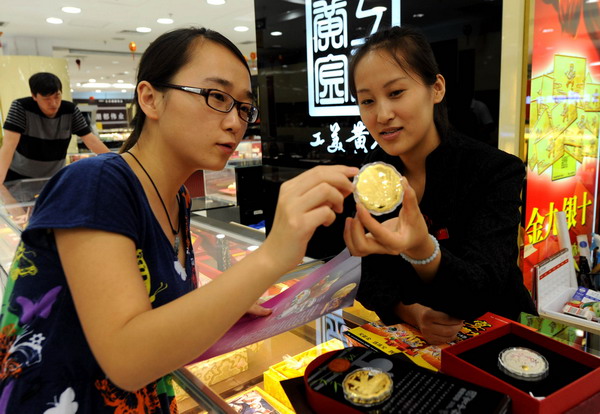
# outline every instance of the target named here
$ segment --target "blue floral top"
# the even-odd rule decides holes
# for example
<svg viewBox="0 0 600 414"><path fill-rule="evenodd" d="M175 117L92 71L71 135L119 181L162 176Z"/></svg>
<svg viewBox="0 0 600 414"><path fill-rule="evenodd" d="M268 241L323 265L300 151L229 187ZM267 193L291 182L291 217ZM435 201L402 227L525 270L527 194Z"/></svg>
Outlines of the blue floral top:
<svg viewBox="0 0 600 414"><path fill-rule="evenodd" d="M164 377L133 393L121 389L114 385L99 366L89 347L80 324L59 258L52 228L91 228L125 235L135 241L139 269L153 307L161 306L193 290L197 285L189 228L190 199L184 187L180 190L180 220L186 224L183 236L186 249L185 270L180 264L168 239L154 216L139 180L120 155L109 153L75 162L59 171L47 184L37 200L33 214L23 234L11 267L3 301L0 325L0 413L172 413L177 412L171 376Z"/></svg>

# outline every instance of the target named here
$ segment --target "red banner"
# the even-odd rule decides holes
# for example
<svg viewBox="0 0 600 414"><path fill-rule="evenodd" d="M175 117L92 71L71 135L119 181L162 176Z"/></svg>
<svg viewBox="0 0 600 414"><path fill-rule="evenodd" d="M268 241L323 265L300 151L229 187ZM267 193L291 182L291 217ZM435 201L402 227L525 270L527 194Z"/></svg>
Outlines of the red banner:
<svg viewBox="0 0 600 414"><path fill-rule="evenodd" d="M523 266L524 280L531 290L532 266L559 250L556 225L553 214L557 211L564 211L574 251L577 255L576 236L583 233L589 236L594 231L595 219L598 160L598 143L600 116L600 3L583 0L536 0L534 9L533 44L528 113L527 156L527 179L524 239L525 244Z"/></svg>

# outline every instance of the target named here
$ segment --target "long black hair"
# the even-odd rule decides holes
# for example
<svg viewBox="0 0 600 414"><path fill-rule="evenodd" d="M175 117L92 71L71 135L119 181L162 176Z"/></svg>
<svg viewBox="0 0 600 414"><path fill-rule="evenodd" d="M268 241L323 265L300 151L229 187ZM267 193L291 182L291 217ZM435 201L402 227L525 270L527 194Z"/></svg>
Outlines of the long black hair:
<svg viewBox="0 0 600 414"><path fill-rule="evenodd" d="M160 36L151 43L142 56L138 67L137 82L146 81L152 84L159 83L169 83L179 70L190 61L192 48L196 39L201 38L223 45L233 53L244 65L250 74L249 67L243 54L230 40L218 32L205 28L190 27L173 30ZM146 117L138 102L137 88L134 96L135 108L135 115L132 121L133 130L118 152L122 153L133 147L137 142L141 133ZM158 85L154 87L161 89Z"/></svg>
<svg viewBox="0 0 600 414"><path fill-rule="evenodd" d="M434 85L440 72L438 65L430 45L423 33L415 28L402 26L388 28L377 32L367 38L365 43L358 47L350 61L349 72L349 84L351 93L356 97L356 88L354 77L356 66L368 52L375 50L384 50L388 52L402 69L406 71L410 70L415 73L428 85ZM445 136L449 128L449 123L445 98L439 103L434 105L434 121L441 138Z"/></svg>

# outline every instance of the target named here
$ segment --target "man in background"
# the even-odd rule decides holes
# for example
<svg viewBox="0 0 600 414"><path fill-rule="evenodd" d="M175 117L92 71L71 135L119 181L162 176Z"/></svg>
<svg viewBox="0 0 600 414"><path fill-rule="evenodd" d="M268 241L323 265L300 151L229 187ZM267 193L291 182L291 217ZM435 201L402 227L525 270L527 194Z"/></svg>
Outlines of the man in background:
<svg viewBox="0 0 600 414"><path fill-rule="evenodd" d="M97 154L110 151L105 144L94 134L79 109L71 102L62 100L62 83L56 75L44 71L33 75L28 79L32 97L19 98L13 101L4 124L4 137L0 151L0 183L21 179L32 178L50 177L65 165L65 160L72 133L78 135L89 149Z"/></svg>

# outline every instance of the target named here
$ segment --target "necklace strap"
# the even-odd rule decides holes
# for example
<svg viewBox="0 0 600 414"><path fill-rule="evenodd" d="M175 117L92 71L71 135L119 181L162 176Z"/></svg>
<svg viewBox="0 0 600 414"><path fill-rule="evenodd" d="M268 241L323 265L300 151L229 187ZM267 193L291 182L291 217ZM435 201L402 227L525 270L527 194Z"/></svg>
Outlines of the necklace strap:
<svg viewBox="0 0 600 414"><path fill-rule="evenodd" d="M133 158L138 164L149 179L157 194L164 210L168 219L169 225L171 229L173 235L177 236L179 234L181 225L181 220L179 219L177 220L178 224L177 230L173 227L169 213L167 209L164 201L157 187L152 178L148 172L136 156L128 150L125 152L133 157ZM178 203L178 208L180 209L179 201Z"/></svg>

